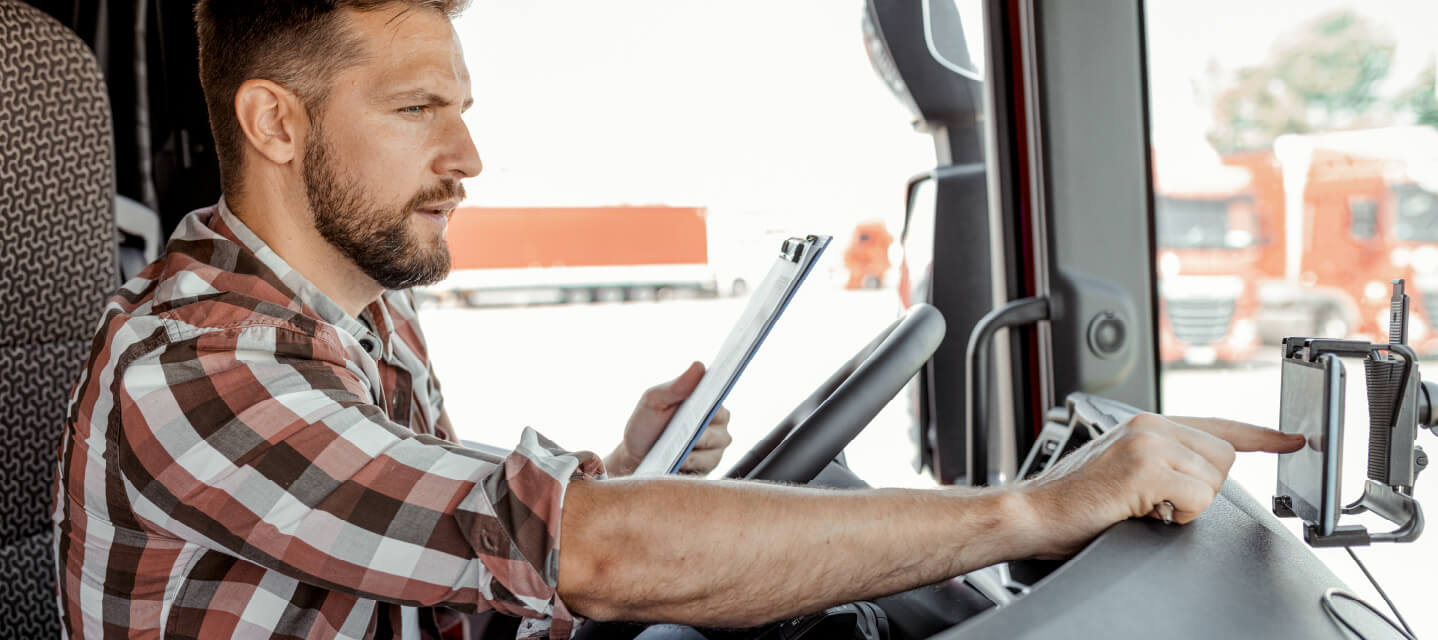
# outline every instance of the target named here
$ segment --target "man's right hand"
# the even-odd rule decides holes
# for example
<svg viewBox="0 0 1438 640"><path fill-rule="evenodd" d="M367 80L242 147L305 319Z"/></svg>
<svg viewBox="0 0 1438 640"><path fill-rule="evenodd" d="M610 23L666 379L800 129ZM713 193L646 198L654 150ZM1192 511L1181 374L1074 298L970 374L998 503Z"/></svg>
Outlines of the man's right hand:
<svg viewBox="0 0 1438 640"><path fill-rule="evenodd" d="M1166 500L1173 505L1172 521L1181 524L1192 521L1213 502L1232 465L1236 451L1293 452L1305 445L1303 436L1217 418L1173 418L1143 413L1064 458L1035 479L1017 485L1017 491L1025 497L1037 519L1039 558L1061 558L1073 555L1097 535L1116 522L1135 517L1157 516L1154 509Z"/></svg>

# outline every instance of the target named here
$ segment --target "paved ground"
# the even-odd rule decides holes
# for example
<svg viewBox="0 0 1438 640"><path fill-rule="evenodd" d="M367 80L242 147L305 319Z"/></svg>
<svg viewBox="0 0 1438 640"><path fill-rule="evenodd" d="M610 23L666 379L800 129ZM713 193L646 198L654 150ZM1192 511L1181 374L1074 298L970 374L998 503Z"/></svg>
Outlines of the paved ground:
<svg viewBox="0 0 1438 640"><path fill-rule="evenodd" d="M565 447L606 452L618 441L625 420L643 388L678 375L691 360L710 360L743 305L743 300L722 299L475 310L435 309L424 311L424 321L451 413L462 437L509 447L524 426L533 426ZM726 468L844 361L896 316L893 291L843 292L817 281L800 293L730 396L735 442L721 469ZM1253 364L1224 368L1168 371L1162 380L1165 411L1177 414L1217 415L1276 426L1279 380L1276 349ZM1438 534L1431 532L1417 543L1366 548L1357 550L1421 636L1438 634L1438 612L1429 607L1433 569L1438 568ZM933 482L912 470L914 450L907 433L908 424L902 399L891 404L847 450L852 468L875 485L930 487ZM1349 375L1348 425L1359 433L1345 453L1344 496L1351 498L1360 493L1366 456L1362 425L1366 425L1361 369L1353 365ZM1275 462L1270 456L1241 456L1232 476L1263 502L1274 488ZM1318 550L1318 554L1356 592L1380 607L1382 602L1343 550ZM1420 479L1416 494L1438 510L1438 482L1432 472ZM1430 451L1438 452L1438 439L1421 436ZM1382 529L1382 522L1363 521L1372 529Z"/></svg>

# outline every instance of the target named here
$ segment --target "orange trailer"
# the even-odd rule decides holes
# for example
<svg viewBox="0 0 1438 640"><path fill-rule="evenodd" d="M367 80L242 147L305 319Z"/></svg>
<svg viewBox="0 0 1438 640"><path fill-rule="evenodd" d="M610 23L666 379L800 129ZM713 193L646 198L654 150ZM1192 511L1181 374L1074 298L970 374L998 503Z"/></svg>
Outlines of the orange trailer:
<svg viewBox="0 0 1438 640"><path fill-rule="evenodd" d="M472 305L653 299L680 292L712 296L716 289L714 273L708 263L706 209L698 207L640 206L602 206L594 207L463 207L454 213L446 236L453 259L453 270L447 280L431 288L431 292L453 296Z"/></svg>

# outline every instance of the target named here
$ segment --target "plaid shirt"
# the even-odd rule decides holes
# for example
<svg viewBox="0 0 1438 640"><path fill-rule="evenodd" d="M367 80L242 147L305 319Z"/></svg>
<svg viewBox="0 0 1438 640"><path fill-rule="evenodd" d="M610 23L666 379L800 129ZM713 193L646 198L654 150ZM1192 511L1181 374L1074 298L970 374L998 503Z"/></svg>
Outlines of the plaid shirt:
<svg viewBox="0 0 1438 640"><path fill-rule="evenodd" d="M602 463L592 453L566 454L530 429L504 460L459 446L441 419L443 404L408 292L387 292L355 319L285 263L222 203L187 216L160 259L108 300L85 370L72 393L58 461L54 516L60 609L70 637L283 638L352 638L434 636L458 614L492 609L530 619L521 628L521 638L570 638L576 621L556 594L561 505L571 478L603 474Z"/></svg>

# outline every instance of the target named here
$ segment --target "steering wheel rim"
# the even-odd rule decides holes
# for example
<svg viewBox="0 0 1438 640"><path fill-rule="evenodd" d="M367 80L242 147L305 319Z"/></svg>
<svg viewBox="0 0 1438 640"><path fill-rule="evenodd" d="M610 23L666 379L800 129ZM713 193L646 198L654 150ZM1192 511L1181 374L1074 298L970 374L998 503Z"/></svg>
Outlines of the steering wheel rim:
<svg viewBox="0 0 1438 640"><path fill-rule="evenodd" d="M918 304L911 308L820 386L765 438L745 455L725 477L801 483L810 481L853 440L927 362L943 340L946 323L937 309L927 304Z"/></svg>

